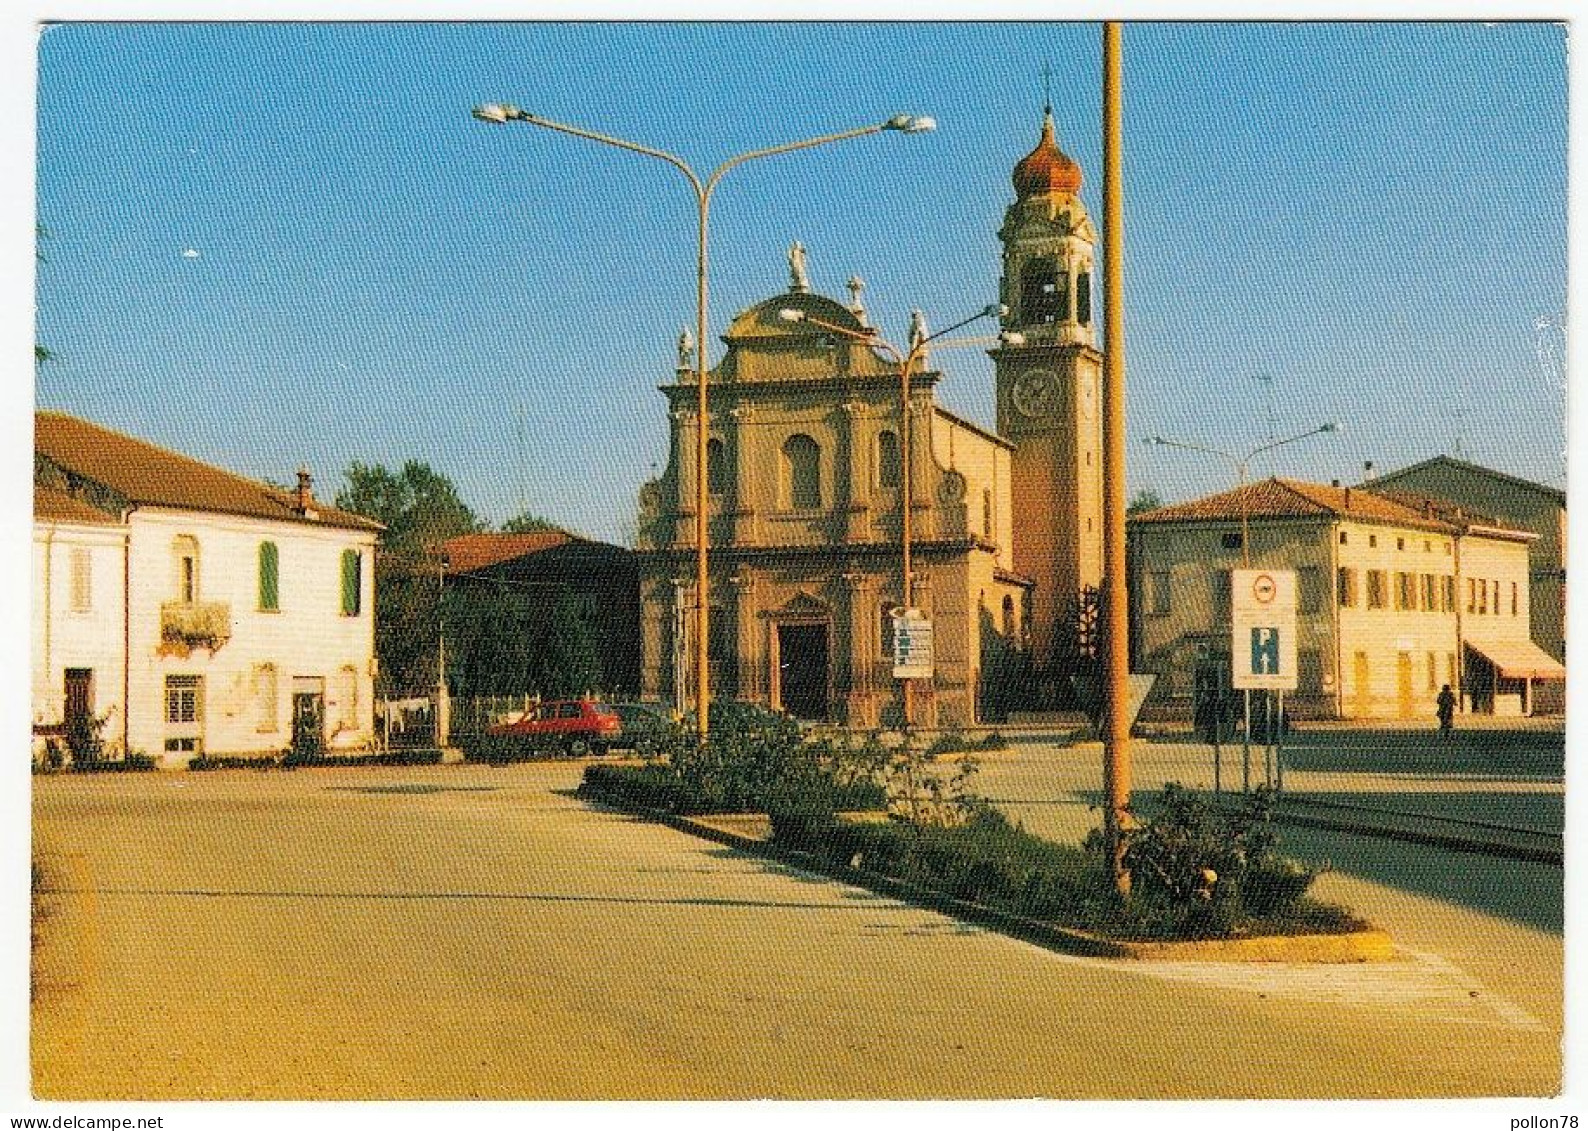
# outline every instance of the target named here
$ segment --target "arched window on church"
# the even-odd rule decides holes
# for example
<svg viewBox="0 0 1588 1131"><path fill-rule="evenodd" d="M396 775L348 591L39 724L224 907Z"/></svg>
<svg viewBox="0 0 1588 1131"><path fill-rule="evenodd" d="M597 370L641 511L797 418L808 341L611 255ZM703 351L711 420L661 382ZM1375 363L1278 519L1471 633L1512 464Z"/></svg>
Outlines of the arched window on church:
<svg viewBox="0 0 1588 1131"><path fill-rule="evenodd" d="M1054 257L1040 257L1027 262L1022 269L1020 294L1021 322L1030 325L1055 323L1068 319L1069 312L1068 277L1062 266Z"/></svg>
<svg viewBox="0 0 1588 1131"><path fill-rule="evenodd" d="M780 473L780 498L784 509L801 510L817 510L822 506L819 445L809 435L797 434L790 437L783 445Z"/></svg>
<svg viewBox="0 0 1588 1131"><path fill-rule="evenodd" d="M1077 321L1082 325L1089 325L1091 321L1091 288L1090 275L1088 271L1082 270L1077 273L1076 282L1076 299Z"/></svg>
<svg viewBox="0 0 1588 1131"><path fill-rule="evenodd" d="M1012 642L1016 640L1015 604L1012 596L1005 594L1002 604L1002 634L1006 640Z"/></svg>
<svg viewBox="0 0 1588 1131"><path fill-rule="evenodd" d="M707 483L708 491L713 494L722 494L726 488L725 444L720 438L710 438L707 443Z"/></svg>
<svg viewBox="0 0 1588 1131"><path fill-rule="evenodd" d="M892 431L884 430L878 436L878 485L883 488L898 488L901 483L901 452L898 435Z"/></svg>

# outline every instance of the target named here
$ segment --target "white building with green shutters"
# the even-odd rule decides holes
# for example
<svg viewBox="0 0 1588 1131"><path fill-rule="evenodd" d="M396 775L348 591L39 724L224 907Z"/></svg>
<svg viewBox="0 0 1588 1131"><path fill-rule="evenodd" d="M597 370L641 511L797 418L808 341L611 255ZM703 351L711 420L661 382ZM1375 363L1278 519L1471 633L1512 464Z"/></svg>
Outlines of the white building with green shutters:
<svg viewBox="0 0 1588 1131"><path fill-rule="evenodd" d="M147 754L166 767L181 767L197 756L274 756L288 750L351 750L369 746L373 735L374 613L373 564L380 524L315 501L306 470L293 491L275 489L59 412L36 414L33 658L32 679L36 746L63 737L74 713L105 720L102 734L112 756L124 751Z"/></svg>

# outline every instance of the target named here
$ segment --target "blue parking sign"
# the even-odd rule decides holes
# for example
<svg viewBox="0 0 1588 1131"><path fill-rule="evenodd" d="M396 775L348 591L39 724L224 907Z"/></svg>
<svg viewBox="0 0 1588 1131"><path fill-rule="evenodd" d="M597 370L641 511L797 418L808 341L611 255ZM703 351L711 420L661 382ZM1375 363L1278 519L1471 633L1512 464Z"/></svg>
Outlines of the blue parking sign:
<svg viewBox="0 0 1588 1131"><path fill-rule="evenodd" d="M1253 626L1251 630L1251 673L1255 675L1276 675L1281 674L1280 630L1275 626Z"/></svg>

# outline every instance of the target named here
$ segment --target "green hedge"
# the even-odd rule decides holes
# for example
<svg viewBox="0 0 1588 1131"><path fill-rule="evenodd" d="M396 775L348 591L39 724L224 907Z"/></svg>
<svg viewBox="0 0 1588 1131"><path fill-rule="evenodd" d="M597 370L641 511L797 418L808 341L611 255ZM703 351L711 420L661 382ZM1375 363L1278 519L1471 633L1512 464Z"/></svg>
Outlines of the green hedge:
<svg viewBox="0 0 1588 1131"><path fill-rule="evenodd" d="M157 767L155 759L135 752L118 759L73 760L66 768L71 773L106 773L154 771Z"/></svg>
<svg viewBox="0 0 1588 1131"><path fill-rule="evenodd" d="M773 789L757 792L740 789L737 780L724 785L710 779L688 779L667 765L629 766L594 764L587 767L577 795L589 799L606 801L621 807L662 811L679 815L776 811L788 811L800 804L827 815L837 811L881 810L887 801L880 787L868 781L840 784L818 778L798 788L788 783L777 783Z"/></svg>
<svg viewBox="0 0 1588 1131"><path fill-rule="evenodd" d="M290 754L280 757L240 757L226 756L216 757L202 756L189 762L187 768L191 771L207 771L227 769L287 769L317 767L342 767L365 766L389 767L439 764L442 759L442 751L435 749L395 750L384 754L330 755L317 755L310 757L295 757Z"/></svg>
<svg viewBox="0 0 1588 1131"><path fill-rule="evenodd" d="M900 820L863 824L823 815L808 807L771 812L774 844L813 855L827 867L860 869L1007 913L1119 939L1152 940L1343 932L1366 926L1343 908L1302 898L1315 873L1276 856L1247 870L1223 895L1194 893L1179 902L1143 882L1129 901L1119 898L1095 843L1079 847L1048 842L1010 824L999 812L985 808L964 826L952 827L921 826Z"/></svg>
<svg viewBox="0 0 1588 1131"><path fill-rule="evenodd" d="M1003 911L1045 921L1097 920L1106 916L1115 901L1099 859L1079 848L1046 841L1013 826L998 812L984 809L965 825L955 827L925 826L899 820L868 824L832 818L822 821L807 811L772 812L773 841L780 846L810 853L827 865L853 867Z"/></svg>

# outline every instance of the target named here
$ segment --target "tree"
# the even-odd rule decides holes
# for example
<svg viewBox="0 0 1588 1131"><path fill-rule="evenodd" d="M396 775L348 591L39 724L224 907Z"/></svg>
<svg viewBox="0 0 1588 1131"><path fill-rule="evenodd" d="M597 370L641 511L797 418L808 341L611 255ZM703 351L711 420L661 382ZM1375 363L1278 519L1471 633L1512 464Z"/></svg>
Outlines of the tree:
<svg viewBox="0 0 1588 1131"><path fill-rule="evenodd" d="M395 474L380 465L367 465L354 461L345 472L346 485L337 493L336 506L382 522L387 528L382 540L384 552L416 559L435 554L442 542L458 535L483 531L487 527L461 499L453 483L424 463L410 460Z"/></svg>
<svg viewBox="0 0 1588 1131"><path fill-rule="evenodd" d="M581 695L595 690L602 682L602 670L592 631L580 602L574 595L565 591L559 593L553 604L538 651L535 689L548 698L563 698Z"/></svg>
<svg viewBox="0 0 1588 1131"><path fill-rule="evenodd" d="M481 531L485 525L462 500L452 482L423 462L407 461L396 474L381 465L351 464L345 473L346 483L336 496L337 507L377 520L386 526L376 567L375 648L385 689L416 692L433 687L437 678L442 563L438 555L442 543L454 536Z"/></svg>
<svg viewBox="0 0 1588 1131"><path fill-rule="evenodd" d="M448 654L449 685L460 695L514 695L530 693L549 699L570 698L601 689L605 683L595 630L590 622L589 611L578 595L559 589L553 595L540 585L527 587L486 577L460 578L448 587L444 609Z"/></svg>
<svg viewBox="0 0 1588 1131"><path fill-rule="evenodd" d="M560 527L550 521L525 511L504 521L499 528L502 533L529 533L547 531L560 531Z"/></svg>
<svg viewBox="0 0 1588 1131"><path fill-rule="evenodd" d="M1144 488L1136 493L1127 507L1126 512L1127 516L1132 516L1159 508L1164 505L1164 501L1158 492L1150 488Z"/></svg>

